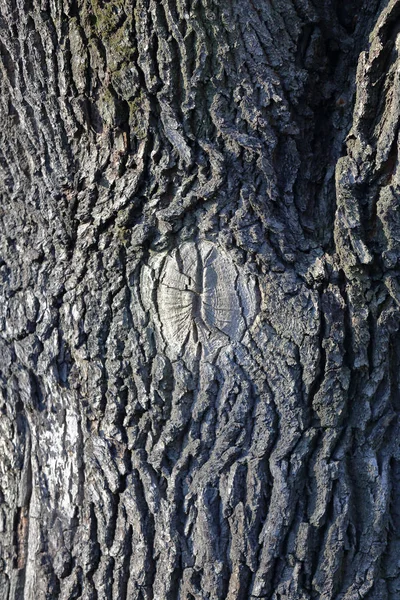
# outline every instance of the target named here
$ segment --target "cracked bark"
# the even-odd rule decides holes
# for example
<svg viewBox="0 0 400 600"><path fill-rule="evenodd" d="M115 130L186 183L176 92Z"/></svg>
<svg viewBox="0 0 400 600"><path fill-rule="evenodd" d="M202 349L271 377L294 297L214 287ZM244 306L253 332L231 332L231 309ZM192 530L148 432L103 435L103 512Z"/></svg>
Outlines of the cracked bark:
<svg viewBox="0 0 400 600"><path fill-rule="evenodd" d="M271 600L395 600L400 597L399 320L399 1L278 0L271 2L204 0L0 0L0 196L0 409L0 597L6 599L248 600L259 598Z"/></svg>

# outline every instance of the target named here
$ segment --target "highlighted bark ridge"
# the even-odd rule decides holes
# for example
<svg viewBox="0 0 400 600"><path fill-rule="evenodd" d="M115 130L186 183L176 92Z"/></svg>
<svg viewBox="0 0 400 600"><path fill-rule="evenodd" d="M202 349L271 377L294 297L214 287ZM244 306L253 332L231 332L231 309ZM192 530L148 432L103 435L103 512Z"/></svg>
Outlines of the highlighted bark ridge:
<svg viewBox="0 0 400 600"><path fill-rule="evenodd" d="M180 355L187 351L197 351L200 344L206 356L234 341L240 341L249 325L253 323L257 310L257 301L256 284L253 278L239 271L228 254L209 241L187 242L160 260L155 259L142 278L142 293L150 301L149 290L152 286L156 292L152 297L156 299L158 318L158 329L172 354Z"/></svg>

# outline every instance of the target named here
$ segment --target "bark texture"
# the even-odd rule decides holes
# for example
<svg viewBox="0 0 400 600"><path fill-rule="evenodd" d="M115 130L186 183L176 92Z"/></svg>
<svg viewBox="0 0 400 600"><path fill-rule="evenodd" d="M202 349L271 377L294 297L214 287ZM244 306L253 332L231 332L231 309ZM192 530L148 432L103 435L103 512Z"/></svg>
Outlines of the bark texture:
<svg viewBox="0 0 400 600"><path fill-rule="evenodd" d="M351 0L0 0L0 297L0 596L6 600L256 600L398 600L400 596L400 479L399 204L400 0Z"/></svg>

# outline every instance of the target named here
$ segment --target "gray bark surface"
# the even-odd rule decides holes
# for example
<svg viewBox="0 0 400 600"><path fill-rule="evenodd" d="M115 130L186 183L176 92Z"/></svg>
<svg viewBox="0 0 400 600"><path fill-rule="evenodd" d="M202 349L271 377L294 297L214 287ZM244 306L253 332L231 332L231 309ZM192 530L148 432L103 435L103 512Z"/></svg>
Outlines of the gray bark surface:
<svg viewBox="0 0 400 600"><path fill-rule="evenodd" d="M263 0L0 0L0 598L6 600L256 600L398 600L400 596L400 465L399 461L400 363L399 196L400 0Z"/></svg>

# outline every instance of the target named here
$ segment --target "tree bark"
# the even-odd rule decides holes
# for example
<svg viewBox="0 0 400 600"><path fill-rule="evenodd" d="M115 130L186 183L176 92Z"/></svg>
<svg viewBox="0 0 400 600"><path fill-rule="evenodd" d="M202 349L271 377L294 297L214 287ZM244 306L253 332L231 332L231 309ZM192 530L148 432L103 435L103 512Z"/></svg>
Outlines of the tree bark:
<svg viewBox="0 0 400 600"><path fill-rule="evenodd" d="M399 200L400 1L358 0L110 0L0 0L0 196L0 410L0 597L5 599L222 600L395 600L400 598L400 491L399 432L400 391L399 294L400 223Z"/></svg>

